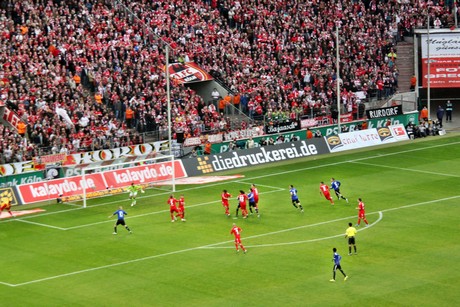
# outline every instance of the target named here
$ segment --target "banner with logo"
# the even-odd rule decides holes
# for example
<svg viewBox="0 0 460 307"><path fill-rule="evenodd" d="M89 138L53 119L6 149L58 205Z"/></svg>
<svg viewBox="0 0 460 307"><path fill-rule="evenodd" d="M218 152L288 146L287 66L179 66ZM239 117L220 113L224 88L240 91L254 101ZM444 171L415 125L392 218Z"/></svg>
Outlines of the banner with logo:
<svg viewBox="0 0 460 307"><path fill-rule="evenodd" d="M1 188L6 187L11 187L20 185L28 183L33 183L43 181L44 177L44 175L43 171L37 171L33 172L29 172L21 174L8 176L0 176L0 186Z"/></svg>
<svg viewBox="0 0 460 307"><path fill-rule="evenodd" d="M95 166L105 163L108 165L115 163L120 163L151 158L155 157L158 152L164 152L169 151L169 142L166 140L161 141L128 146L111 149L107 149L95 151L77 153L65 156L65 160L61 164L68 167L74 167L76 166L85 167L91 164ZM37 165L32 161L25 161L0 165L0 175L4 176L8 176L37 170ZM61 159L62 155L51 155L49 156L43 156L40 158L55 162ZM39 167L39 169L44 169L44 167Z"/></svg>
<svg viewBox="0 0 460 307"><path fill-rule="evenodd" d="M5 188L0 188L0 198L7 198L10 202L11 206L21 205L19 204L21 204L18 197L18 193L15 187L9 187Z"/></svg>
<svg viewBox="0 0 460 307"><path fill-rule="evenodd" d="M385 127L389 119L392 125L402 124L404 126L410 123L418 123L418 111L413 111L415 112L410 112L400 115L377 118L371 119L366 121L368 125L368 129ZM327 136L337 135L339 132L338 124L324 127L310 128L314 135L318 129L322 136L329 137ZM364 120L361 120L350 123L341 125L341 127L345 125L347 126L349 132L360 130Z"/></svg>
<svg viewBox="0 0 460 307"><path fill-rule="evenodd" d="M260 143L262 139L269 140L267 139L272 139L275 144L277 138L281 136L285 140L282 142L290 142L294 140L306 140L306 131L302 130L299 130L288 133L281 133L278 135L270 135L254 137L252 133L248 136L245 134L239 134L240 137L235 137L239 143L245 143L250 136L252 136L256 147L259 147L259 143ZM212 152L222 153L228 151L229 147L230 141L220 143L212 144ZM254 130L249 129L244 131L248 132Z"/></svg>
<svg viewBox="0 0 460 307"><path fill-rule="evenodd" d="M66 154L64 153L60 153L58 154L48 155L33 157L33 161L37 168L37 165L58 164L63 164L66 159Z"/></svg>
<svg viewBox="0 0 460 307"><path fill-rule="evenodd" d="M368 110L366 110L366 115L368 119L372 119L386 117L384 118L401 115L403 114L402 105L398 105L397 106Z"/></svg>
<svg viewBox="0 0 460 307"><path fill-rule="evenodd" d="M300 122L296 120L290 120L288 121L275 123L271 125L266 125L265 128L265 133L268 134L274 134L287 132L292 131L299 130L301 129Z"/></svg>
<svg viewBox="0 0 460 307"><path fill-rule="evenodd" d="M291 142L277 145L272 145L250 149L226 152L219 154L208 155L192 158L182 160L188 176L197 176L222 171L237 169L244 167L260 165L277 162L285 161L293 159L330 153L324 138L317 138L315 139Z"/></svg>
<svg viewBox="0 0 460 307"><path fill-rule="evenodd" d="M392 125L388 127L383 127L356 131L324 137L331 152L337 152L372 146L399 141L406 140L409 138L403 125L399 124L400 125Z"/></svg>
<svg viewBox="0 0 460 307"><path fill-rule="evenodd" d="M428 74L430 74L430 87L435 88L456 88L460 87L460 33L430 33L428 42L428 35L421 35L422 57L422 71L423 77L422 85L425 89L428 84ZM428 72L428 61L430 61L430 72Z"/></svg>
<svg viewBox="0 0 460 307"><path fill-rule="evenodd" d="M25 204L51 200L54 200L60 197L67 201L71 199L80 199L84 192L88 198L107 194L110 189L119 190L130 185L131 183L143 185L152 184L168 180L172 180L174 172L176 178L182 178L186 176L185 170L181 161L174 161L174 165L170 162L164 162L152 164L148 164L130 168L126 168L97 173L87 174L84 179L82 176L77 176L40 182L18 186L21 202Z"/></svg>
<svg viewBox="0 0 460 307"><path fill-rule="evenodd" d="M185 63L174 63L169 65L169 71L171 79L177 84L208 81L213 80L213 77L194 62L189 62Z"/></svg>

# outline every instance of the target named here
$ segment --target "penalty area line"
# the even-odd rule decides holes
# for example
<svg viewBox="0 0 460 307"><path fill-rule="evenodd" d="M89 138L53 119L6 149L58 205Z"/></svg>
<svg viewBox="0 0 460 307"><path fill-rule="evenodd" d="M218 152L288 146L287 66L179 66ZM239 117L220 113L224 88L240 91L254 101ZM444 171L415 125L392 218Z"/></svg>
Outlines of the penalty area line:
<svg viewBox="0 0 460 307"><path fill-rule="evenodd" d="M55 226L45 224L34 222L28 220L22 219L15 219L14 221L30 224L39 226L49 228L61 230L65 230L67 229L63 228Z"/></svg>
<svg viewBox="0 0 460 307"><path fill-rule="evenodd" d="M331 236L305 240L288 242L277 243L269 244L245 245L247 248L264 247L282 246L299 244L315 242L331 239L344 236L343 232L342 234L335 235ZM251 236L243 239L246 240L258 237L289 231L304 228L321 225L338 221L349 219L349 217L313 224L297 227L290 229L286 229L282 231L273 232L261 235ZM367 227L357 230L360 232L370 228L374 226L383 219L383 211L372 213L367 215L378 213L379 214L379 218ZM225 246L220 247L214 246L207 246L202 249L227 249L236 248L233 246ZM219 245L224 243L219 243Z"/></svg>

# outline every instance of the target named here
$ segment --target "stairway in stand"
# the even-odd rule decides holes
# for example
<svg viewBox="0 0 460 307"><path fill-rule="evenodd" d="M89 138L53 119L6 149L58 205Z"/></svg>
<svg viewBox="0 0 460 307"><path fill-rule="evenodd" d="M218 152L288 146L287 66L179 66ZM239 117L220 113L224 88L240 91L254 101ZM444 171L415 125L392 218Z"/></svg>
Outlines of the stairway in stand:
<svg viewBox="0 0 460 307"><path fill-rule="evenodd" d="M414 73L414 48L412 40L406 39L406 41L400 42L396 45L397 51L397 59L396 64L399 71L398 84L398 92L406 92L410 91L410 80Z"/></svg>

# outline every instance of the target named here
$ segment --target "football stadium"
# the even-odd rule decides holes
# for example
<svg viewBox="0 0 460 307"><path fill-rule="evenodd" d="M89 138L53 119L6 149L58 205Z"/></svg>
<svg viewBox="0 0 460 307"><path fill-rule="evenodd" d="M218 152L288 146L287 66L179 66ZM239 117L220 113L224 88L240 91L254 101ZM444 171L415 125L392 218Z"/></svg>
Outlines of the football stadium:
<svg viewBox="0 0 460 307"><path fill-rule="evenodd" d="M0 276L1 304L8 306L349 306L362 303L374 306L454 306L459 299L457 265L460 173L460 98L458 1L368 0L308 1L198 0L194 1L60 0L5 0L0 5L0 252L4 259Z"/></svg>

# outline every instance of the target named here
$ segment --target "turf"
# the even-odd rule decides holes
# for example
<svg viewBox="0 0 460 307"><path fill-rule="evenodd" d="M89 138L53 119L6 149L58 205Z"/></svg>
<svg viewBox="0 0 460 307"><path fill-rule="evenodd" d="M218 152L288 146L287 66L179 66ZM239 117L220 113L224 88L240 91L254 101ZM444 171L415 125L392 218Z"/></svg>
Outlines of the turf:
<svg viewBox="0 0 460 307"><path fill-rule="evenodd" d="M460 214L460 136L454 134L362 150L245 169L225 174L242 174L245 178L203 185L178 186L175 195L185 194L187 222L170 222L166 193L150 190L140 195L136 207L131 207L126 194L90 200L84 210L77 204L42 204L18 208L41 207L45 212L19 218L0 221L0 252L3 258L0 277L1 302L5 306L330 306L351 306L361 304L369 306L416 306L453 305L460 300L457 266L460 252L458 218ZM251 182L259 186L261 217L251 216L246 220L233 218L237 200L231 199L232 217L226 217L220 202L220 193L225 188L235 196L240 189L248 190ZM370 227L360 227L357 237L358 255L348 256L347 243L343 235L348 222L357 223L357 197L365 201ZM319 181L329 182L333 176L342 182L342 193L351 200L349 204L340 199L333 208L319 193ZM119 226L118 235L112 235L114 219L106 218L121 204L129 214L126 220L133 231L131 235ZM351 277L345 282L339 272L336 283L329 282L332 274L332 247L336 247L343 257L342 268ZM248 254L237 254L229 231L234 221L243 229L242 238L248 250ZM305 212L301 213L290 204L288 184L296 186Z"/></svg>

